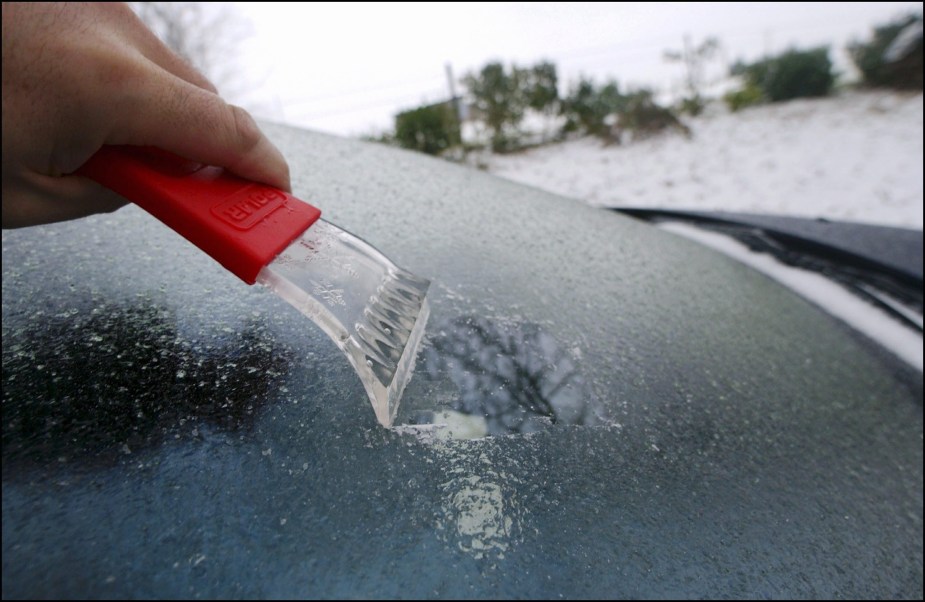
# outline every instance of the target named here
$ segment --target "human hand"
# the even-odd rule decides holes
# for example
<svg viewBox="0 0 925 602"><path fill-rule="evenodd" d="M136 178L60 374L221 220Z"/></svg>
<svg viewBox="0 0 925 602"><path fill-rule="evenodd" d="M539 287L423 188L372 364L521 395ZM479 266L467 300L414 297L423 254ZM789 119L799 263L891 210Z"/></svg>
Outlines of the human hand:
<svg viewBox="0 0 925 602"><path fill-rule="evenodd" d="M247 112L222 100L211 83L157 39L124 3L6 3L2 3L2 227L11 228L65 220L115 210L127 202L89 179L70 175L105 144L156 146L197 162L220 166L242 177L290 191L288 164Z"/></svg>

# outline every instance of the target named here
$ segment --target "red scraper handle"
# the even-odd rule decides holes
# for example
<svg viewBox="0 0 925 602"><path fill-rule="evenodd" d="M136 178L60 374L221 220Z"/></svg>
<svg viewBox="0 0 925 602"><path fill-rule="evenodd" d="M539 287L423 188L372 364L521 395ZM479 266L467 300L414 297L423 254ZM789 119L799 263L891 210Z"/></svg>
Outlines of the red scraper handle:
<svg viewBox="0 0 925 602"><path fill-rule="evenodd" d="M127 146L104 146L75 173L90 178L140 206L205 252L248 284L253 284L260 270L271 261L320 217L320 210L279 189L239 178L220 168L195 163L158 149Z"/></svg>

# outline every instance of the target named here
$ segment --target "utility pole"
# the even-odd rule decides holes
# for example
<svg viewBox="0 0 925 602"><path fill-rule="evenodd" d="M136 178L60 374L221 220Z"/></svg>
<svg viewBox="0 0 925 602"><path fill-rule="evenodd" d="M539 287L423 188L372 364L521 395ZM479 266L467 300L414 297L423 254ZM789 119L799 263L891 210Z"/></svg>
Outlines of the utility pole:
<svg viewBox="0 0 925 602"><path fill-rule="evenodd" d="M456 94L454 77L451 64L448 61L445 65L445 69L448 82L448 86L454 115L456 123L455 142L460 145L462 144L461 133L461 126L462 122L461 113L461 108L459 103L459 99Z"/></svg>

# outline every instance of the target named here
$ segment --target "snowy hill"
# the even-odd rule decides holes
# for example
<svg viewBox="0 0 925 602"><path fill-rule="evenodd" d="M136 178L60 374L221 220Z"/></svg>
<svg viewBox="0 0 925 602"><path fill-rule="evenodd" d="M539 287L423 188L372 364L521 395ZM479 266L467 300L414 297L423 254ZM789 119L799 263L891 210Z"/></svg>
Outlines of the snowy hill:
<svg viewBox="0 0 925 602"><path fill-rule="evenodd" d="M487 161L489 170L498 175L600 206L654 207L673 209L720 210L794 215L883 224L923 229L923 94L850 91L828 99L800 100L748 109L733 114L717 103L704 116L684 119L694 134L690 140L674 133L621 146L605 146L594 138L577 139L512 155L492 155Z"/></svg>

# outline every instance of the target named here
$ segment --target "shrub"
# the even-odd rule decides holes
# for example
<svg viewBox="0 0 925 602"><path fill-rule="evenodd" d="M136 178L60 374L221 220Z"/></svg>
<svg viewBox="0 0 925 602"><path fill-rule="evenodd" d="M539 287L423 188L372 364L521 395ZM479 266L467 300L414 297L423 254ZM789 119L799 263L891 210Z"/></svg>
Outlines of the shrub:
<svg viewBox="0 0 925 602"><path fill-rule="evenodd" d="M731 111L735 112L750 106L756 105L764 101L764 97L761 89L752 84L748 84L741 89L729 92L722 97Z"/></svg>
<svg viewBox="0 0 925 602"><path fill-rule="evenodd" d="M447 102L421 107L398 114L395 119L396 123L395 139L400 146L429 154L436 155L450 147L458 138L458 127L452 103Z"/></svg>
<svg viewBox="0 0 925 602"><path fill-rule="evenodd" d="M536 64L526 72L525 84L526 88L525 93L527 104L531 109L543 113L549 113L554 111L559 103L557 70L555 64L548 61L543 61Z"/></svg>
<svg viewBox="0 0 925 602"><path fill-rule="evenodd" d="M499 62L493 62L484 66L478 74L470 73L463 78L464 83L473 100L473 108L492 132L492 148L497 151L508 150L512 143L518 136L519 126L524 116L527 105L525 74L523 70L515 66L507 69Z"/></svg>
<svg viewBox="0 0 925 602"><path fill-rule="evenodd" d="M499 152L514 150L520 147L522 134L520 125L528 108L546 115L555 114L559 101L557 87L558 83L556 67L552 62L544 61L528 68L511 65L509 69L499 62L493 62L486 65L477 73L469 73L462 79L472 99L472 106L478 116L492 132L492 149Z"/></svg>
<svg viewBox="0 0 925 602"><path fill-rule="evenodd" d="M657 104L650 90L641 90L626 94L620 93L617 83L611 80L601 87L596 87L590 79L582 78L562 102L562 112L566 119L564 127L564 132L580 132L597 136L609 142L620 143L626 134L633 139L645 138L669 128L675 128L689 136L689 129L682 124L674 112Z"/></svg>
<svg viewBox="0 0 925 602"><path fill-rule="evenodd" d="M903 89L923 89L923 46L921 30L922 15L910 14L874 29L873 38L867 42L854 42L848 46L849 55L862 75L864 83L871 86L887 87ZM896 41L905 48L893 47ZM899 39L901 34L911 39Z"/></svg>
<svg viewBox="0 0 925 602"><path fill-rule="evenodd" d="M597 88L591 80L582 77L577 85L573 86L568 95L562 102L561 111L566 120L562 130L567 133L580 131L589 134L601 136L606 134L609 129L608 118L621 110L624 100L615 81L609 81L603 87Z"/></svg>
<svg viewBox="0 0 925 602"><path fill-rule="evenodd" d="M687 136L690 136L690 129L680 121L676 114L670 109L659 105L655 102L652 92L648 90L641 90L626 96L618 113L616 126L613 131L617 137L624 131L629 132L634 140L648 138L667 129L675 129Z"/></svg>
<svg viewBox="0 0 925 602"><path fill-rule="evenodd" d="M780 55L746 65L740 63L733 67L732 75L740 75L744 77L747 86L757 87L769 101L775 102L804 97L816 97L828 95L835 81L827 46L804 51L790 50Z"/></svg>
<svg viewBox="0 0 925 602"><path fill-rule="evenodd" d="M702 96L699 94L682 98L677 109L679 113L689 115L693 117L699 116L705 109L707 102L707 100Z"/></svg>

